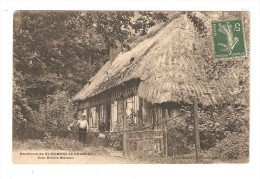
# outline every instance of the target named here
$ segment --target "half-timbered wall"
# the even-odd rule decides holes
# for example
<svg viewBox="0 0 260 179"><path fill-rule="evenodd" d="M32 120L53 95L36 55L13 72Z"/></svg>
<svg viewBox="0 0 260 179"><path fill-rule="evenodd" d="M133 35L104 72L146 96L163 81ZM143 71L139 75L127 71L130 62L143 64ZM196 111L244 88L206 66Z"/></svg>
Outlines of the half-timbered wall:
<svg viewBox="0 0 260 179"><path fill-rule="evenodd" d="M90 108L93 107L107 103L113 103L113 101L117 101L131 97L136 95L137 91L140 81L136 79L137 80L131 80L123 84L110 89L99 94L93 97L91 97L86 100L78 102L78 109Z"/></svg>

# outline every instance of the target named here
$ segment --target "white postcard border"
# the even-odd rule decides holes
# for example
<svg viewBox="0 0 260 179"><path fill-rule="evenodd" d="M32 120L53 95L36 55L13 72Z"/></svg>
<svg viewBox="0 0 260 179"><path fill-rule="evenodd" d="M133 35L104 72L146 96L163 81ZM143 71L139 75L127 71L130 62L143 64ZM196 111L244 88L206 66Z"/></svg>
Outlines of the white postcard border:
<svg viewBox="0 0 260 179"><path fill-rule="evenodd" d="M1 2L1 18L0 22L1 32L1 38L0 85L0 120L0 178L59 178L99 178L103 177L116 179L117 178L157 178L161 177L170 178L198 178L202 179L207 178L213 179L226 178L260 178L259 167L259 150L260 135L259 122L260 118L259 114L260 98L259 93L260 71L259 40L260 4L256 1L139 1L122 1L113 1L109 0L103 1L98 0L96 1L10 1L6 0ZM41 164L37 165L25 164L12 164L12 143L11 139L12 131L12 72L12 16L14 10L24 10L32 10L184 10L197 11L201 10L212 11L227 11L245 10L250 11L251 28L250 35L250 75L251 81L250 92L250 162L247 164L214 164L206 165L186 164L179 165L175 164L167 165L160 165L156 164L148 165L107 165L94 165L86 164L82 165L74 164L64 164L60 165L56 164Z"/></svg>

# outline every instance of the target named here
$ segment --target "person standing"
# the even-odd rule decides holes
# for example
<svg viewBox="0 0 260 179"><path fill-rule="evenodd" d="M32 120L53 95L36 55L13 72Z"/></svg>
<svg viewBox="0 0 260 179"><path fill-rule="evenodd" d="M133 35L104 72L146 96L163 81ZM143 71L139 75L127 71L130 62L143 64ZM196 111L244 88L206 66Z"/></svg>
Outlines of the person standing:
<svg viewBox="0 0 260 179"><path fill-rule="evenodd" d="M83 113L81 119L77 121L76 127L77 125L79 128L78 132L79 136L79 141L84 144L86 143L86 137L88 129L88 123L86 119L86 115L87 114Z"/></svg>

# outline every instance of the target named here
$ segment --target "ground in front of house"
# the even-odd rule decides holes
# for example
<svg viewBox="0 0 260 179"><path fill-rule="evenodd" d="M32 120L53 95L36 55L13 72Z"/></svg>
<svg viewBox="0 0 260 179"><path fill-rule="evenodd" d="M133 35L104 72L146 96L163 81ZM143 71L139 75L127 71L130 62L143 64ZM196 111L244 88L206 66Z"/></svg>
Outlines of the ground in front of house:
<svg viewBox="0 0 260 179"><path fill-rule="evenodd" d="M145 163L135 159L128 159L123 156L122 151L117 151L110 148L96 147L91 146L87 146L85 147L84 147L80 150L73 150L75 151L67 150L13 150L13 162L22 164L26 163L30 163L34 164L39 163L43 163L47 164L58 163L71 164L69 163L82 164L130 164Z"/></svg>
<svg viewBox="0 0 260 179"><path fill-rule="evenodd" d="M171 157L159 156L152 156L143 154L131 155L127 158L123 156L123 152L114 149L109 147L105 147L98 144L93 145L87 145L83 146L79 141L57 138L51 138L53 139L41 140L13 140L13 163L20 164L141 164L164 163L178 164L183 163L196 163L196 159L194 154L184 155ZM237 160L229 160L225 161L217 159L212 159L207 156L201 156L199 163L247 163L249 159Z"/></svg>

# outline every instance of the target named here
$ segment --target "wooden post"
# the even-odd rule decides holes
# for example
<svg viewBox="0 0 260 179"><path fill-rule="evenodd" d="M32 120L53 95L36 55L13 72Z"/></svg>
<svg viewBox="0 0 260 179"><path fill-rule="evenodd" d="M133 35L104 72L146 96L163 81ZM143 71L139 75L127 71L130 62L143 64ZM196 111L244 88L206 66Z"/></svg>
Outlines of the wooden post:
<svg viewBox="0 0 260 179"><path fill-rule="evenodd" d="M122 120L123 124L123 155L126 157L130 156L129 155L129 148L128 141L129 143L127 134L126 132L127 128L126 124L127 126L126 122L127 118L126 120L126 115L124 100L120 101L122 102L121 109L122 118L123 122Z"/></svg>
<svg viewBox="0 0 260 179"><path fill-rule="evenodd" d="M200 147L200 139L199 132L198 123L199 123L198 119L199 121L198 116L198 108L197 99L195 96L193 99L194 104L193 105L193 109L194 125L194 131L195 141L196 157L196 163L199 163L199 159Z"/></svg>
<svg viewBox="0 0 260 179"><path fill-rule="evenodd" d="M168 137L167 133L168 135L167 126L167 120L169 120L169 114L167 108L165 111L165 117L166 115L164 124L165 136L165 152L166 164L168 161Z"/></svg>
<svg viewBox="0 0 260 179"><path fill-rule="evenodd" d="M127 135L125 131L126 131L126 125L125 118L123 115L123 155L126 156L128 152L127 153L128 148L127 145L128 147L127 142Z"/></svg>
<svg viewBox="0 0 260 179"><path fill-rule="evenodd" d="M157 124L158 128L157 131L157 135L161 136L160 132L161 133L162 130L162 134L164 131L164 123L158 125L158 123L162 123L160 122L164 121L163 114L163 110L161 105L158 105L158 119ZM160 137L158 140L159 152L162 153L160 152L164 151L164 145L163 138L161 139ZM162 135L163 137L163 133Z"/></svg>
<svg viewBox="0 0 260 179"><path fill-rule="evenodd" d="M107 129L106 123L107 113L107 107L106 103L104 103L103 108L103 119L105 126L105 132Z"/></svg>

